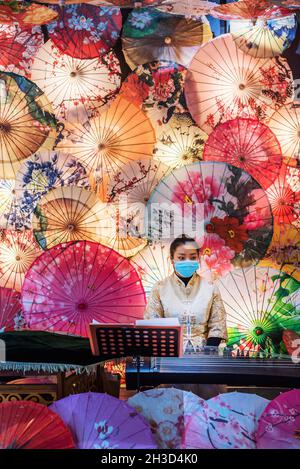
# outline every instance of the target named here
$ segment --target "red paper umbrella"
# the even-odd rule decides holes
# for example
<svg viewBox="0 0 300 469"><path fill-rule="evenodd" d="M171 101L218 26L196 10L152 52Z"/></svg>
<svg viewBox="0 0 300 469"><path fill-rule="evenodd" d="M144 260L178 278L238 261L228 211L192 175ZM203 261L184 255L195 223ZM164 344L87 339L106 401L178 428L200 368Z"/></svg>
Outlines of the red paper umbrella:
<svg viewBox="0 0 300 469"><path fill-rule="evenodd" d="M78 5L69 5L65 7L53 7L57 11L59 15L56 21L48 25L48 29L50 37L57 48L62 52L72 57L80 59L87 59L96 58L108 52L114 45L119 36L120 30L122 26L122 16L119 8L103 8L85 4Z"/></svg>
<svg viewBox="0 0 300 469"><path fill-rule="evenodd" d="M93 321L111 323L128 323L142 318L145 306L145 296L141 281L133 265L125 258L113 250L98 243L78 241L58 245L47 251L37 259L28 272L22 290L22 301L24 313L24 317L30 328L38 330L63 331L67 333L84 336L88 335L89 324Z"/></svg>
<svg viewBox="0 0 300 469"><path fill-rule="evenodd" d="M210 135L205 145L204 150L203 159L207 161L222 161L233 165L239 167L254 177L260 184L264 188L268 188L279 174L282 161L280 144L275 136L269 128L265 125L256 120L250 119L241 119L237 118L218 125Z"/></svg>
<svg viewBox="0 0 300 469"><path fill-rule="evenodd" d="M75 447L72 435L70 431L59 416L45 406L40 404L29 401L13 401L0 403L0 449L70 449Z"/></svg>
<svg viewBox="0 0 300 469"><path fill-rule="evenodd" d="M19 317L21 316L21 310L20 295L15 291L11 289L7 288L0 287L0 331L13 330L15 327Z"/></svg>

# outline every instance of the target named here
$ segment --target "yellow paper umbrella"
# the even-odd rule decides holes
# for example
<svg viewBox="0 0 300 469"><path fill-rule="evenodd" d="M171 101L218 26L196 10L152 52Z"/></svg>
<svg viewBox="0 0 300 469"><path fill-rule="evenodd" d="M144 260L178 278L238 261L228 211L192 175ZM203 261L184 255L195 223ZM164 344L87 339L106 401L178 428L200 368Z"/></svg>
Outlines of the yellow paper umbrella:
<svg viewBox="0 0 300 469"><path fill-rule="evenodd" d="M273 114L268 124L268 125L276 136L280 143L283 156L288 164L295 162L300 161L300 107L296 103L291 105L283 107Z"/></svg>
<svg viewBox="0 0 300 469"><path fill-rule="evenodd" d="M31 78L45 93L53 104L56 114L58 118L76 122L84 122L91 116L95 115L101 107L107 104L115 95L120 85L120 71L118 59L112 51L98 58L92 59L78 59L62 53L54 45L52 41L48 41L45 45L41 47L33 62Z"/></svg>
<svg viewBox="0 0 300 469"><path fill-rule="evenodd" d="M35 259L42 253L42 251L35 241L32 231L29 230L20 232L21 231L16 231L2 230L0 233L0 286L20 291L26 273Z"/></svg>

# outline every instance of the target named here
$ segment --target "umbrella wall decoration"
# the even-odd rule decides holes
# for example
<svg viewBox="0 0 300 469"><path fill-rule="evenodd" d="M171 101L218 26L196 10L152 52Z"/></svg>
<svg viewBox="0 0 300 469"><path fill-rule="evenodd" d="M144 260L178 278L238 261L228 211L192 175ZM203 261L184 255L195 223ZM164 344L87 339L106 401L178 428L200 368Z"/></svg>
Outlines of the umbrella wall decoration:
<svg viewBox="0 0 300 469"><path fill-rule="evenodd" d="M94 321L112 323L132 323L137 319L142 319L145 306L145 295L140 279L133 265L125 258L113 250L100 244L86 241L77 241L58 245L44 252L28 270L22 290L22 302L24 317L30 329L38 330L59 331L71 334L87 337L90 323Z"/></svg>
<svg viewBox="0 0 300 469"><path fill-rule="evenodd" d="M280 142L282 153L285 159L285 162L292 165L297 164L300 160L300 107L296 103L282 107L272 115L268 125Z"/></svg>
<svg viewBox="0 0 300 469"><path fill-rule="evenodd" d="M20 294L14 290L8 288L0 287L0 331L2 332L6 331L13 330L18 327L19 318L21 317L21 313L22 309L20 299Z"/></svg>

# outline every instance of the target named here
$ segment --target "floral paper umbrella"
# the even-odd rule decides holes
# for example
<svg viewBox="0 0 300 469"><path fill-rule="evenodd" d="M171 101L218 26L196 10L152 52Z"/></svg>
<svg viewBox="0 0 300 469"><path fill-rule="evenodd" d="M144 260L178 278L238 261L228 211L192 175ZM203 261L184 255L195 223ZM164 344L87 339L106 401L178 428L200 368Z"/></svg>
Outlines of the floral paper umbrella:
<svg viewBox="0 0 300 469"><path fill-rule="evenodd" d="M254 177L264 189L268 188L274 181L278 175L282 164L282 158L280 145L277 139L268 126L265 125L257 120L237 118L218 125L210 135L205 145L204 150L203 159L207 161L221 161L229 163L242 169Z"/></svg>
<svg viewBox="0 0 300 469"><path fill-rule="evenodd" d="M263 18L267 19L280 18L291 14L290 10L279 6L273 5L267 0L244 0L223 5L219 5L212 9L211 14L216 18L223 20L242 20L244 19L255 20L258 18Z"/></svg>
<svg viewBox="0 0 300 469"><path fill-rule="evenodd" d="M233 345L242 350L264 350L270 352L279 352L282 335L284 329L300 330L300 283L286 273L270 268L257 267L253 266L245 269L237 269L218 280L218 286L227 312L228 344Z"/></svg>
<svg viewBox="0 0 300 469"><path fill-rule="evenodd" d="M252 177L240 169L224 163L202 162L184 166L171 172L157 185L148 203L147 219L148 229L148 236L152 239L159 239L168 240L186 233L186 227L193 230L189 233L198 239L201 248L202 265L216 275L220 275L231 270L233 266L248 265L256 262L264 256L272 236L272 217L270 205L264 191Z"/></svg>
<svg viewBox="0 0 300 469"><path fill-rule="evenodd" d="M102 323L132 323L137 319L142 319L145 306L145 295L140 279L133 265L125 258L113 250L100 244L84 241L78 241L58 245L43 253L36 261L28 272L22 290L22 301L24 316L29 328L38 330L58 331L88 337L89 324L95 321Z"/></svg>
<svg viewBox="0 0 300 469"><path fill-rule="evenodd" d="M57 17L57 13L51 9L43 5L18 1L16 2L12 2L4 0L0 6L0 24L10 24L17 23L22 26L43 25L48 23L52 21Z"/></svg>
<svg viewBox="0 0 300 469"><path fill-rule="evenodd" d="M54 7L59 14L58 18L52 23L48 25L48 30L50 38L56 47L63 53L79 59L88 59L97 58L108 52L114 46L119 35L122 24L122 16L119 8L104 8L86 4L70 5L62 7Z"/></svg>
<svg viewBox="0 0 300 469"><path fill-rule="evenodd" d="M11 179L1 179L0 182L0 228L2 228L3 222L3 214L9 209L14 198L15 186L15 180Z"/></svg>
<svg viewBox="0 0 300 469"><path fill-rule="evenodd" d="M123 49L127 63L133 70L138 64L143 64L157 60L165 60L175 62L187 66L201 45L212 38L212 33L208 21L205 17L197 18L197 20L183 18L163 13L156 10L142 9L132 11L123 27L123 35L122 37Z"/></svg>
<svg viewBox="0 0 300 469"><path fill-rule="evenodd" d="M40 86L53 104L56 114L58 118L76 122L85 122L89 117L94 115L100 108L108 103L115 95L120 84L120 72L118 59L112 51L105 55L94 59L81 60L62 53L55 47L52 41L48 41L39 51L34 60L32 68L32 80Z"/></svg>
<svg viewBox="0 0 300 469"><path fill-rule="evenodd" d="M297 9L299 9L300 7L300 1L298 0L287 0L283 2L283 5L288 8Z"/></svg>
<svg viewBox="0 0 300 469"><path fill-rule="evenodd" d="M161 4L166 2L166 0L39 0L39 3L53 4L55 5L60 4L58 5L81 4L86 4L100 6L106 6L124 8L130 8L153 7Z"/></svg>
<svg viewBox="0 0 300 469"><path fill-rule="evenodd" d="M22 309L20 301L20 294L14 290L8 288L0 287L0 332L8 331L10 330L14 330L17 324L18 319L21 315Z"/></svg>
<svg viewBox="0 0 300 469"><path fill-rule="evenodd" d="M2 230L0 233L0 286L7 288L11 288L20 292L25 275L28 270L35 259L41 254L41 250L35 241L32 231L27 230L22 232L6 230Z"/></svg>
<svg viewBox="0 0 300 469"><path fill-rule="evenodd" d="M249 55L244 54L236 45L231 35L227 34L219 37L202 46L195 56L190 65L185 84L185 94L188 107L193 117L201 128L209 134L217 124L238 117L255 118L261 120L268 118L273 114L275 110L292 101L294 89L292 73L286 60L282 58L270 59L257 59Z"/></svg>
<svg viewBox="0 0 300 469"><path fill-rule="evenodd" d="M300 432L300 390L296 389L281 394L271 401L264 411L260 419L257 435L257 448L262 449L300 449L300 440L299 436Z"/></svg>
<svg viewBox="0 0 300 469"><path fill-rule="evenodd" d="M187 17L198 17L204 15L209 15L214 7L218 6L218 4L207 0L174 0L165 3L167 4L163 4L157 8L157 9L166 13L177 15L181 15Z"/></svg>
<svg viewBox="0 0 300 469"><path fill-rule="evenodd" d="M292 164L300 161L300 107L292 104L283 107L273 114L268 124L270 128L274 133L280 142L282 153L285 158L286 162Z"/></svg>
<svg viewBox="0 0 300 469"><path fill-rule="evenodd" d="M0 102L0 151L1 155L0 168L0 178L13 178L22 160L28 157L40 148L50 135L51 131L56 128L56 122L52 113L52 108L48 100L40 89L36 84L17 74L11 73L0 72L0 87L1 91Z"/></svg>
<svg viewBox="0 0 300 469"><path fill-rule="evenodd" d="M4 71L10 71L30 78L30 72L32 63L35 55L44 41L44 37L40 27L39 26L29 27L21 27L16 24L10 25L5 25L1 24L0 27L0 69Z"/></svg>

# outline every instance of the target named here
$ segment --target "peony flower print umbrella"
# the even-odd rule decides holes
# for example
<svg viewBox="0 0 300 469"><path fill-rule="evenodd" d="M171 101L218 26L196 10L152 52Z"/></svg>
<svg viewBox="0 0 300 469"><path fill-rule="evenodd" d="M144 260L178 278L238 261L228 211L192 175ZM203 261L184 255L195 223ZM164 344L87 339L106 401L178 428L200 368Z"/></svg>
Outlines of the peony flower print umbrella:
<svg viewBox="0 0 300 469"><path fill-rule="evenodd" d="M204 162L199 162L176 169L162 179L153 192L147 206L147 215L148 237L153 240L161 239L165 241L188 232L199 241L203 269L215 275L222 275L234 267L249 265L259 261L265 254L272 236L272 218L271 209L266 194L255 180L249 175L240 169L224 163Z"/></svg>
<svg viewBox="0 0 300 469"><path fill-rule="evenodd" d="M189 67L185 83L185 95L189 111L202 130L209 134L218 124L237 117L264 120L270 118L273 113L282 106L292 102L294 90L292 72L286 60L282 58L276 58L258 59L242 52L237 46L230 34L226 34L218 37L203 45L195 55Z"/></svg>
<svg viewBox="0 0 300 469"><path fill-rule="evenodd" d="M204 15L209 15L214 7L218 6L217 3L206 0L173 0L157 7L157 9L166 13L177 15L181 15L187 17L187 18L192 17L198 17Z"/></svg>
<svg viewBox="0 0 300 469"><path fill-rule="evenodd" d="M203 160L210 161L223 161L238 167L249 173L265 189L271 185L279 174L282 162L282 157L280 145L277 139L268 126L262 123L257 120L237 118L218 125L210 135L204 147Z"/></svg>
<svg viewBox="0 0 300 469"><path fill-rule="evenodd" d="M78 5L69 5L61 7L53 7L58 13L58 18L47 26L50 38L55 46L63 53L78 59L90 59L97 58L108 52L115 44L119 36L122 25L122 16L119 8L115 8L99 7L83 3Z"/></svg>
<svg viewBox="0 0 300 469"><path fill-rule="evenodd" d="M114 97L120 85L120 72L119 63L117 58L113 51L100 57L92 59L82 59L74 58L62 52L56 47L52 41L48 41L39 51L35 57L32 67L32 79L46 94L53 105L56 115L60 119L65 119L71 122L79 122L84 123L89 117L93 116Z"/></svg>
<svg viewBox="0 0 300 469"><path fill-rule="evenodd" d="M257 437L257 448L262 449L300 449L300 390L296 389L282 393L269 403L262 415L259 422Z"/></svg>
<svg viewBox="0 0 300 469"><path fill-rule="evenodd" d="M283 107L275 112L272 116L268 124L270 128L276 136L280 142L283 156L288 164L293 165L295 162L297 165L300 160L300 108L294 104L291 104Z"/></svg>
<svg viewBox="0 0 300 469"><path fill-rule="evenodd" d="M206 402L201 398L190 392L183 391L175 388L158 388L138 393L128 399L128 403L148 421L154 433L158 448L173 449L185 448L185 434L188 423L196 412L202 413L206 406Z"/></svg>
<svg viewBox="0 0 300 469"><path fill-rule="evenodd" d="M31 267L27 274L22 290L22 303L25 319L29 328L36 330L44 330L62 332L87 337L90 323L94 321L102 323L134 323L136 319L142 319L145 306L145 295L140 279L133 265L125 258L113 250L100 244L87 241L76 241L58 245L43 253Z"/></svg>
<svg viewBox="0 0 300 469"><path fill-rule="evenodd" d="M77 449L155 449L156 447L150 428L145 419L140 415L129 405L125 402L107 394L93 393L83 393L72 395L54 402L50 407L52 411L58 414L71 431L73 435Z"/></svg>
<svg viewBox="0 0 300 469"><path fill-rule="evenodd" d="M268 400L255 394L235 392L229 392L217 396L206 401L204 409L195 409L193 417L187 425L186 432L185 447L189 449L256 449L256 435L259 419L269 402Z"/></svg>
<svg viewBox="0 0 300 469"><path fill-rule="evenodd" d="M21 1L14 2L4 1L0 6L0 24L12 24L17 23L22 26L44 25L52 21L57 17L57 13L51 9L43 5L39 5L34 3L21 2Z"/></svg>
<svg viewBox="0 0 300 469"><path fill-rule="evenodd" d="M228 345L234 345L241 350L263 350L276 353L280 352L280 346L284 329L300 330L300 283L286 273L270 268L253 266L245 269L236 269L217 281L227 314L228 337Z"/></svg>
<svg viewBox="0 0 300 469"><path fill-rule="evenodd" d="M8 288L0 287L0 332L11 331L17 328L18 322L18 318L20 318L22 309L20 299L20 294L14 290Z"/></svg>
<svg viewBox="0 0 300 469"><path fill-rule="evenodd" d="M74 448L74 442L70 431L63 422L61 418L51 410L44 405L30 401L13 401L9 402L2 402L0 405L0 449L69 449Z"/></svg>
<svg viewBox="0 0 300 469"><path fill-rule="evenodd" d="M189 64L194 55L201 45L212 38L212 33L207 19L203 16L194 20L167 14L156 10L142 8L131 12L123 27L123 33L122 37L123 51L127 62L131 69L135 69L138 65L143 64L157 60L165 60L178 63L185 66Z"/></svg>

